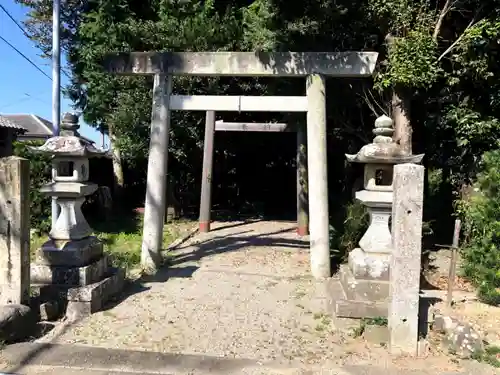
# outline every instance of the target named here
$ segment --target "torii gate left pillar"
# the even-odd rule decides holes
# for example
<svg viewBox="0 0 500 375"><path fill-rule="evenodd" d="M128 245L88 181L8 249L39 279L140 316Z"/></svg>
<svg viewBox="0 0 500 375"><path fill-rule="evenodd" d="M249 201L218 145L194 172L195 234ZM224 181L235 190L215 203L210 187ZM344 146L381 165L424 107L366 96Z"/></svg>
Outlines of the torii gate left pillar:
<svg viewBox="0 0 500 375"><path fill-rule="evenodd" d="M326 108L325 77L365 77L373 74L378 54L374 52L315 52L307 53L285 52L268 53L238 52L133 52L110 54L104 63L106 69L110 72L120 74L155 75L155 87L153 93L153 114L148 165L147 186L141 261L144 267L156 268L160 266L162 246L167 168L166 156L168 149L169 111L175 109L186 109L185 102L191 102L195 108L196 100L179 98L174 106L174 96L168 95L171 88L171 76L242 76L307 77L307 127L310 239L310 261L312 275L316 278L331 277L329 238L326 136ZM222 100L212 101L213 107L209 109L205 104L203 110L219 110L223 107L230 107L231 98L224 104L224 98L217 98ZM239 110L259 110L254 108L246 109L241 107L241 96L238 103Z"/></svg>

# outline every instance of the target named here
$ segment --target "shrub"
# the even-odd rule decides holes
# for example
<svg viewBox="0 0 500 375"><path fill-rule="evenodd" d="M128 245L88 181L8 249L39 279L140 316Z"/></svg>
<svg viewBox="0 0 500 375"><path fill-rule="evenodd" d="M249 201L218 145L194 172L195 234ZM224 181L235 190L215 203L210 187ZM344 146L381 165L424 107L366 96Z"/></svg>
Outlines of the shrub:
<svg viewBox="0 0 500 375"><path fill-rule="evenodd" d="M44 142L36 141L30 142L14 142L14 155L30 160L30 187L29 191L30 205L30 217L31 227L41 233L47 233L50 229L51 207L51 199L40 192L40 187L50 181L51 177L51 160L50 156L42 155L34 153L28 149L28 146L40 146Z"/></svg>
<svg viewBox="0 0 500 375"><path fill-rule="evenodd" d="M338 224L330 226L330 248L331 248L336 262L344 262L346 259L349 252L358 246L359 241L368 228L369 220L369 215L364 205L357 200L346 205L345 210L345 215L341 225Z"/></svg>
<svg viewBox="0 0 500 375"><path fill-rule="evenodd" d="M498 166L500 162L500 149L483 154L481 168L476 181L473 194L465 200L460 201L458 207L464 222L465 236L462 251L464 275L478 288L478 296L483 302L494 305L500 305L500 172Z"/></svg>

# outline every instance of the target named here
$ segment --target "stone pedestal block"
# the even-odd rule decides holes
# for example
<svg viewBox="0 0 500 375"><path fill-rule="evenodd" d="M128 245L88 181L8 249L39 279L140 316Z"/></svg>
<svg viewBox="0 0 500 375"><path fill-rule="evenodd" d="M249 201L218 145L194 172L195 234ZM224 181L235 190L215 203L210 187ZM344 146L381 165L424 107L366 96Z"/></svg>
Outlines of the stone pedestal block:
<svg viewBox="0 0 500 375"><path fill-rule="evenodd" d="M83 286L70 286L63 284L55 284L37 285L41 300L56 300L60 301L66 305L66 317L71 320L75 320L85 317L102 309L105 304L111 298L121 292L124 286L125 278L125 270L118 268L108 268L105 277L97 282Z"/></svg>
<svg viewBox="0 0 500 375"><path fill-rule="evenodd" d="M389 255L381 256L383 255L378 255L374 256L366 253L360 248L356 248L350 252L348 258L348 265L354 277L369 280L378 280L389 281L389 276L390 259Z"/></svg>
<svg viewBox="0 0 500 375"><path fill-rule="evenodd" d="M380 280L356 278L348 267L344 266L340 268L339 273L340 281L346 296L347 300L355 300L369 302L386 302L389 294L389 282Z"/></svg>
<svg viewBox="0 0 500 375"><path fill-rule="evenodd" d="M356 319L368 317L383 317L387 316L388 307L388 303L384 301L373 302L359 299L348 299L345 293L346 288L343 287L341 281L333 277L326 282L326 290L328 298L328 310L336 319L351 318Z"/></svg>
<svg viewBox="0 0 500 375"><path fill-rule="evenodd" d="M337 293L333 294L333 289L329 290L330 298L332 302L335 315L339 317L354 318L368 318L383 317L387 316L388 307L389 285L388 280L369 278L364 278L360 276L355 276L348 265L344 265L340 267L339 278L337 282L340 286L341 294L336 287Z"/></svg>
<svg viewBox="0 0 500 375"><path fill-rule="evenodd" d="M101 310L106 302L111 298L123 290L125 279L125 273L123 269L115 268L111 270L110 275L101 281L86 286L68 289L67 298L68 303L66 311L66 317L70 320L76 320L91 315L91 314Z"/></svg>
<svg viewBox="0 0 500 375"><path fill-rule="evenodd" d="M91 236L81 240L58 241L51 239L44 244L42 246L36 253L36 263L53 266L72 267L84 267L101 258L103 254L103 244L95 237Z"/></svg>
<svg viewBox="0 0 500 375"><path fill-rule="evenodd" d="M86 266L80 267L53 266L42 264L31 264L31 282L39 284L62 284L70 286L85 286L100 281L108 271L109 263L107 256L104 256L97 261Z"/></svg>

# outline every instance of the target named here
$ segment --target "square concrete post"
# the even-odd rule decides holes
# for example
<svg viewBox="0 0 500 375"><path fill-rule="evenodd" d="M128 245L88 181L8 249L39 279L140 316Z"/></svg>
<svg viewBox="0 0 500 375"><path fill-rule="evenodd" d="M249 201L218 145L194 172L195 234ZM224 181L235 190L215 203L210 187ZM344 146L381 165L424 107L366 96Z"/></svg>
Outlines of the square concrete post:
<svg viewBox="0 0 500 375"><path fill-rule="evenodd" d="M206 118L204 143L203 166L200 207L199 228L200 232L209 232L210 229L211 194L212 175L213 163L214 138L215 134L215 111L206 111Z"/></svg>
<svg viewBox="0 0 500 375"><path fill-rule="evenodd" d="M7 304L29 304L30 294L30 211L29 188L30 183L29 168L29 160L17 157L0 158L0 305Z"/></svg>
<svg viewBox="0 0 500 375"><path fill-rule="evenodd" d="M388 324L390 333L390 350L395 354L417 355L418 333L419 291L420 290L421 248L423 204L424 166L407 163L394 166L393 191L392 226L393 248L390 267L389 306Z"/></svg>
<svg viewBox="0 0 500 375"><path fill-rule="evenodd" d="M297 129L297 161L296 159L297 167L297 232L299 236L306 236L309 232L308 202L307 189L307 135L305 127L303 125L299 125Z"/></svg>
<svg viewBox="0 0 500 375"><path fill-rule="evenodd" d="M161 254L163 242L163 229L166 203L165 200L167 180L168 152L170 124L170 97L172 89L172 75L156 74L154 78L152 116L150 142L148 162L146 195L144 217L143 235L141 257L141 264L143 267L156 269L161 263L162 259Z"/></svg>
<svg viewBox="0 0 500 375"><path fill-rule="evenodd" d="M329 237L329 218L328 195L327 164L326 114L326 99L325 78L317 73L307 76L306 87L306 92L308 104L307 121L308 183L309 203L310 237L310 257L312 274L316 278L326 278L331 276Z"/></svg>

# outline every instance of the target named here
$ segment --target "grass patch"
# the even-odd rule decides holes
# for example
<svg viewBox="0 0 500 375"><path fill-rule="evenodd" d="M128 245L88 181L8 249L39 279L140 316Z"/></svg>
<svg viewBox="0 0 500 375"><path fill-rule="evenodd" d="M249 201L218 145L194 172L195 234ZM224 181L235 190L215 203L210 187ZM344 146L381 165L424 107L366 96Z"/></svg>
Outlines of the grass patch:
<svg viewBox="0 0 500 375"><path fill-rule="evenodd" d="M313 319L317 321L317 323L314 329L318 332L322 332L326 330L331 323L331 319L329 315L321 312L320 313L316 313L313 315Z"/></svg>
<svg viewBox="0 0 500 375"><path fill-rule="evenodd" d="M388 322L387 318L383 317L375 317L373 318L364 318L360 320L360 323L358 327L352 328L351 336L355 338L361 337L363 334L367 326L371 325L374 326L387 326Z"/></svg>
<svg viewBox="0 0 500 375"><path fill-rule="evenodd" d="M480 352L477 352L473 354L472 359L473 359L479 362L485 363L497 368L500 368L500 347L495 346L491 345L493 346L487 346L484 351Z"/></svg>
<svg viewBox="0 0 500 375"><path fill-rule="evenodd" d="M109 255L114 266L123 268L129 270L139 267L140 263L142 238L143 220L142 215L131 214L119 216L111 217L105 221L93 220L89 220L89 224L94 230L94 235L100 239L104 245L104 252ZM188 222L176 221L164 225L163 236L163 244L164 248L174 241L180 234L179 228ZM35 251L47 240L48 237L31 235L31 252L33 257Z"/></svg>

